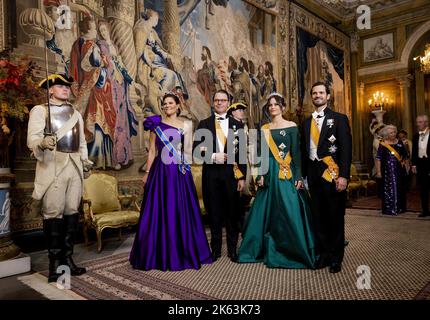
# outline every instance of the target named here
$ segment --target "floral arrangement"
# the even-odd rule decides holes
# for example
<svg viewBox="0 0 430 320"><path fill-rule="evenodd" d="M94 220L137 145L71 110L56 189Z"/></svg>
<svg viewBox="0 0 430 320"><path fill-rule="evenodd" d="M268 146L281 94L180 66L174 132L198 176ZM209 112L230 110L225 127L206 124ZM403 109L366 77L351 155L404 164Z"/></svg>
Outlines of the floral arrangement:
<svg viewBox="0 0 430 320"><path fill-rule="evenodd" d="M38 88L33 72L37 68L36 64L25 57L11 61L9 51L4 51L0 53L0 121L1 129L0 133L8 135L12 133L8 124L8 120L14 118L23 121L25 117L29 112L28 105L37 104L43 102L43 91Z"/></svg>

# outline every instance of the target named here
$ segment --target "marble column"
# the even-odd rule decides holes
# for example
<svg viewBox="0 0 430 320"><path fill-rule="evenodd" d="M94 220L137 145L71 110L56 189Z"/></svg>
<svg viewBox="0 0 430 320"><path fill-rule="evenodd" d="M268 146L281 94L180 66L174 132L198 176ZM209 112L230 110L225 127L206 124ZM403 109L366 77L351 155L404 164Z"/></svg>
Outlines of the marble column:
<svg viewBox="0 0 430 320"><path fill-rule="evenodd" d="M272 22L272 15L268 13L265 13L264 18L264 44L270 46L271 46L272 30L273 27Z"/></svg>
<svg viewBox="0 0 430 320"><path fill-rule="evenodd" d="M366 121L364 116L366 113L366 106L365 101L364 90L365 86L363 82L361 82L358 87L358 92L356 102L357 104L356 109L356 115L357 119L353 119L353 123L357 123L354 125L353 138L353 142L354 146L353 150L355 149L353 160L359 160L365 162L364 146L363 142L364 138L364 132L363 127L368 125L363 121Z"/></svg>
<svg viewBox="0 0 430 320"><path fill-rule="evenodd" d="M353 146L353 161L358 170L365 161L364 142L364 129L367 125L367 112L364 94L364 82L359 83L358 76L356 71L358 68L358 54L360 39L357 32L351 34L350 42L351 54L351 115Z"/></svg>
<svg viewBox="0 0 430 320"><path fill-rule="evenodd" d="M411 82L413 79L412 75L408 74L409 75L401 76L396 78L399 84L401 99L401 108L403 117L402 121L402 125L403 129L407 131L410 137L413 131L413 122L411 114L411 105L410 88Z"/></svg>
<svg viewBox="0 0 430 320"><path fill-rule="evenodd" d="M177 3L177 0L164 0L163 24L162 27L163 43L168 52L172 55L172 61L176 71L181 71L181 62L180 37L180 30L179 15Z"/></svg>
<svg viewBox="0 0 430 320"><path fill-rule="evenodd" d="M416 113L417 117L419 115L426 114L425 97L425 90L424 73L419 70L421 69L417 68L416 67L414 75L415 79L415 93L416 109Z"/></svg>

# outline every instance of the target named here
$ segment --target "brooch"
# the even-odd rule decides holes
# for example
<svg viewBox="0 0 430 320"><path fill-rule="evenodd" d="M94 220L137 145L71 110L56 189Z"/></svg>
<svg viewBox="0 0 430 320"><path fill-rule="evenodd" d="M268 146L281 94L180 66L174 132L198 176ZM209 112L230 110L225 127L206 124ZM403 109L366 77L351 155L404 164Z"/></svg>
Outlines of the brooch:
<svg viewBox="0 0 430 320"><path fill-rule="evenodd" d="M279 156L282 158L284 158L285 154L283 151L279 151Z"/></svg>
<svg viewBox="0 0 430 320"><path fill-rule="evenodd" d="M286 135L286 134L285 130L281 130L283 131L280 131L280 135L285 137Z"/></svg>
<svg viewBox="0 0 430 320"><path fill-rule="evenodd" d="M333 135L332 134L330 138L327 139L331 142L332 143L333 143L337 140L335 136Z"/></svg>
<svg viewBox="0 0 430 320"><path fill-rule="evenodd" d="M334 119L327 119L327 124L331 129L334 124Z"/></svg>
<svg viewBox="0 0 430 320"><path fill-rule="evenodd" d="M278 147L280 150L284 150L286 147L287 146L283 143L278 146Z"/></svg>
<svg viewBox="0 0 430 320"><path fill-rule="evenodd" d="M333 154L334 153L337 151L337 147L335 145L331 145L333 146L330 146L328 150L329 150L329 152Z"/></svg>
<svg viewBox="0 0 430 320"><path fill-rule="evenodd" d="M239 142L237 137L235 137L235 138L232 143L234 144L232 145L237 145Z"/></svg>

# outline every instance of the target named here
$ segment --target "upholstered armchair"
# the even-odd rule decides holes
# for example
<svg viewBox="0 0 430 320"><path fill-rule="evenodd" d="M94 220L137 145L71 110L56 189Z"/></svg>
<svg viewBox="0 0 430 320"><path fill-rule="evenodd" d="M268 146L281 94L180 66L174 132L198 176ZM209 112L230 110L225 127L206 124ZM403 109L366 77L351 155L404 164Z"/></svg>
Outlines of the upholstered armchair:
<svg viewBox="0 0 430 320"><path fill-rule="evenodd" d="M119 235L121 238L121 228L137 224L140 214L138 206L136 202L136 196L123 195L119 195L118 190L118 184L115 177L102 173L94 173L88 178L84 180L84 198L83 202L84 218L83 228L85 240L85 244L88 245L88 233L89 229L95 229L97 236L97 244L98 252L102 251L102 231L107 228L119 228Z"/></svg>
<svg viewBox="0 0 430 320"><path fill-rule="evenodd" d="M347 188L347 192L348 198L354 192L356 192L357 197L358 197L360 193L360 189L362 188L362 182L360 176L359 176L356 168L355 165L351 164L350 171L350 180Z"/></svg>
<svg viewBox="0 0 430 320"><path fill-rule="evenodd" d="M371 178L370 174L367 172L361 172L363 173L358 173L359 177L360 177L365 196L368 196L368 191L371 190L376 190L377 188L377 182Z"/></svg>

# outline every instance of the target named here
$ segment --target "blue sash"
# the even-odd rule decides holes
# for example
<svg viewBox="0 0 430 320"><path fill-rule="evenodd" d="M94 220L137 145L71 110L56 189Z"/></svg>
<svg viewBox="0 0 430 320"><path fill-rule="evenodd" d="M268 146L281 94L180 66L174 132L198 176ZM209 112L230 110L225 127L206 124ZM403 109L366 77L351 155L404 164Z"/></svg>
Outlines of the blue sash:
<svg viewBox="0 0 430 320"><path fill-rule="evenodd" d="M162 130L158 125L155 129L155 132L160 139L164 144L166 146L170 153L172 153L175 159L177 160L178 164L178 168L181 173L185 175L186 171L191 171L191 167L190 166L181 155L179 155L177 151L173 146Z"/></svg>

